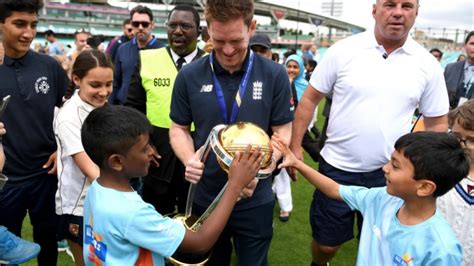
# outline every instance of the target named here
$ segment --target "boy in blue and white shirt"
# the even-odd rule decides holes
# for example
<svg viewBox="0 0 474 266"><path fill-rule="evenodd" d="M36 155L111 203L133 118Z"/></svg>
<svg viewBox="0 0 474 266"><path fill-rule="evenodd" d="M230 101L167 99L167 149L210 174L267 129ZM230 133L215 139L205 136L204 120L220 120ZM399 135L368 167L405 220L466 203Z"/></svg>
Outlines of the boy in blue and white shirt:
<svg viewBox="0 0 474 266"><path fill-rule="evenodd" d="M297 159L286 146L277 137L273 138L276 148L282 150L285 159L278 167L292 167L299 171L314 185L322 192L331 198L345 201L352 209L361 211L364 218L358 253L357 265L461 265L462 249L450 226L436 207L436 198L446 193L469 172L469 160L458 140L447 133L418 132L405 135L397 140L390 162L383 167L387 182L387 187L369 189L364 187L340 185L333 180L321 174Z"/></svg>
<svg viewBox="0 0 474 266"><path fill-rule="evenodd" d="M215 243L225 226L234 206L246 185L255 177L260 167L263 155L259 147L247 147L245 152L237 152L230 167L228 185L217 206L196 231L191 230L181 222L160 215L151 204L145 203L130 185L130 178L147 175L150 164L155 158L155 152L149 142L149 135L152 130L151 124L143 114L133 108L116 105L110 105L92 110L83 123L81 130L81 138L85 152L100 169L100 175L91 185L86 196L84 206L84 235L83 252L85 265L165 265L165 258L173 255L176 251L203 254L207 252Z"/></svg>

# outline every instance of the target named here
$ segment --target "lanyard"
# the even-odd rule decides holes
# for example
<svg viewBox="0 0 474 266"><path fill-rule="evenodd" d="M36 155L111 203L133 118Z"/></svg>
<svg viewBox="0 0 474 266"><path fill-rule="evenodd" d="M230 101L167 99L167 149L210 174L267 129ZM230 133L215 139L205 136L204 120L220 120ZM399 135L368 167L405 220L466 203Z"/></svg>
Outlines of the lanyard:
<svg viewBox="0 0 474 266"><path fill-rule="evenodd" d="M249 59L247 63L245 74L241 81L239 85L239 89L235 97L235 100L233 104L232 109L230 120L228 120L227 114L228 114L227 110L224 96L222 88L218 80L214 70L213 63L213 53L211 53L209 57L213 78L216 94L221 113L224 123L231 124L235 123L239 110L243 96L244 96L248 81L250 77L250 73L252 69L254 57L254 54L252 50L248 50L250 51Z"/></svg>
<svg viewBox="0 0 474 266"><path fill-rule="evenodd" d="M469 93L472 87L473 87L474 81L473 83L474 75L471 75L471 76L467 82L466 83L464 87L465 91L465 93L464 97L469 98Z"/></svg>

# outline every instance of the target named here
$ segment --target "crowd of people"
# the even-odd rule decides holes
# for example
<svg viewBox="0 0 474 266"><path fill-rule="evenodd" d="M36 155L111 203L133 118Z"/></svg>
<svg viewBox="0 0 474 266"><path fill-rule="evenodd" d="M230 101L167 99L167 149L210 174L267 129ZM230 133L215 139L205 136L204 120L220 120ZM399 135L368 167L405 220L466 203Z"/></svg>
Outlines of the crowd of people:
<svg viewBox="0 0 474 266"><path fill-rule="evenodd" d="M374 0L372 12L375 22L374 31L357 34L335 43L321 58L315 45L304 45L300 52L288 51L281 60L273 53L270 36L256 32L253 0L206 0L204 15L207 26L202 28L199 14L193 6L179 3L169 12L166 25L168 45L161 43L153 34L153 12L147 7L137 4L122 25L123 35L113 39L103 48L103 36L94 36L81 28L74 33L75 48L68 52L52 30L44 32L49 44L48 55L31 50L43 0L0 0L0 97L5 99L0 111L0 263L19 264L37 257L38 265L57 265L58 241L66 239L76 265L164 265L167 258L183 253L205 254L207 265L230 265L233 251L238 265L268 265L268 254L273 234L273 211L276 200L280 208L279 220L288 223L293 208L291 180L297 181L299 173L315 186L308 222L311 227L311 265L327 265L343 244L355 237L359 239L357 265L472 265L474 261L474 108L474 30L468 34L464 43L465 59L441 68L438 60L443 56L439 48L428 51L408 36L418 14L420 0ZM213 152L203 157L208 136L215 125L251 121L269 134L273 148L271 162L272 178L255 179L263 158L261 147L249 145L243 152L237 152L227 173L221 168ZM168 217L171 213L184 213L190 183L196 188L192 210L199 218L226 185L223 196L210 216L196 229ZM30 216L34 243L20 238L25 214ZM325 121L321 133L315 126L318 105L325 98ZM303 148L318 165L318 171L303 162ZM424 132L413 132L414 123L423 123ZM354 225L357 221L358 233L354 237Z"/></svg>

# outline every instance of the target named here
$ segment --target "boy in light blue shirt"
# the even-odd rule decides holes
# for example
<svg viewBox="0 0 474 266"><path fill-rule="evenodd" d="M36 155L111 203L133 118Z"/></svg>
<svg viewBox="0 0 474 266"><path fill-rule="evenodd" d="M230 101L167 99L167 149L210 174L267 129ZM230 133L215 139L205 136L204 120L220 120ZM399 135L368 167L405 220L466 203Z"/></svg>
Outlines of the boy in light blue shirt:
<svg viewBox="0 0 474 266"><path fill-rule="evenodd" d="M83 252L85 265L164 265L164 258L169 257L178 250L184 252L204 253L212 247L225 226L233 208L243 189L256 176L263 156L258 148L252 150L249 145L244 153L237 153L229 170L229 180L227 188L217 206L196 232L190 231L181 223L159 214L152 205L145 203L130 185L130 177L145 176L155 153L149 143L149 135L152 129L150 123L142 113L128 107L110 105L93 110L85 120L81 132L84 149L91 159L100 169L100 175L92 184L87 193L84 206L84 239Z"/></svg>
<svg viewBox="0 0 474 266"><path fill-rule="evenodd" d="M364 187L340 185L331 179L321 174L297 159L288 148L277 136L273 137L275 147L283 152L285 161L277 167L292 167L301 172L309 181L330 198L341 200L345 201L352 209L360 211L364 217L357 259L357 265L461 265L462 249L450 226L436 207L436 198L446 193L469 172L469 160L459 142L456 138L446 133L422 132L406 134L398 139L390 161L383 168L386 178L387 187L369 189Z"/></svg>

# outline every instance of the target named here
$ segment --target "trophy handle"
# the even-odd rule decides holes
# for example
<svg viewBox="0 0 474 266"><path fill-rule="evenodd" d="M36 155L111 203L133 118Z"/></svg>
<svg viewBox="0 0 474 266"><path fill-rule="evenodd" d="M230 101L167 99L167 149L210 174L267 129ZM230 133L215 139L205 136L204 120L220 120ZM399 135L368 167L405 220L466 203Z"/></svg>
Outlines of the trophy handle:
<svg viewBox="0 0 474 266"><path fill-rule="evenodd" d="M188 192L187 200L186 204L185 215L185 220L191 216L192 210L192 205L195 192L196 186L195 184L190 184Z"/></svg>
<svg viewBox="0 0 474 266"><path fill-rule="evenodd" d="M219 193L213 201L208 207L204 213L198 218L194 224L190 226L190 229L194 231L197 231L201 225L204 220L208 218L208 217L215 208L222 197L228 185L228 183L227 181Z"/></svg>
<svg viewBox="0 0 474 266"><path fill-rule="evenodd" d="M192 208L194 196L197 184L190 184L186 203L185 216L185 220L191 216L192 212ZM210 146L211 135L209 135L204 145L204 149L201 154L199 160L202 162L204 162L209 154Z"/></svg>

